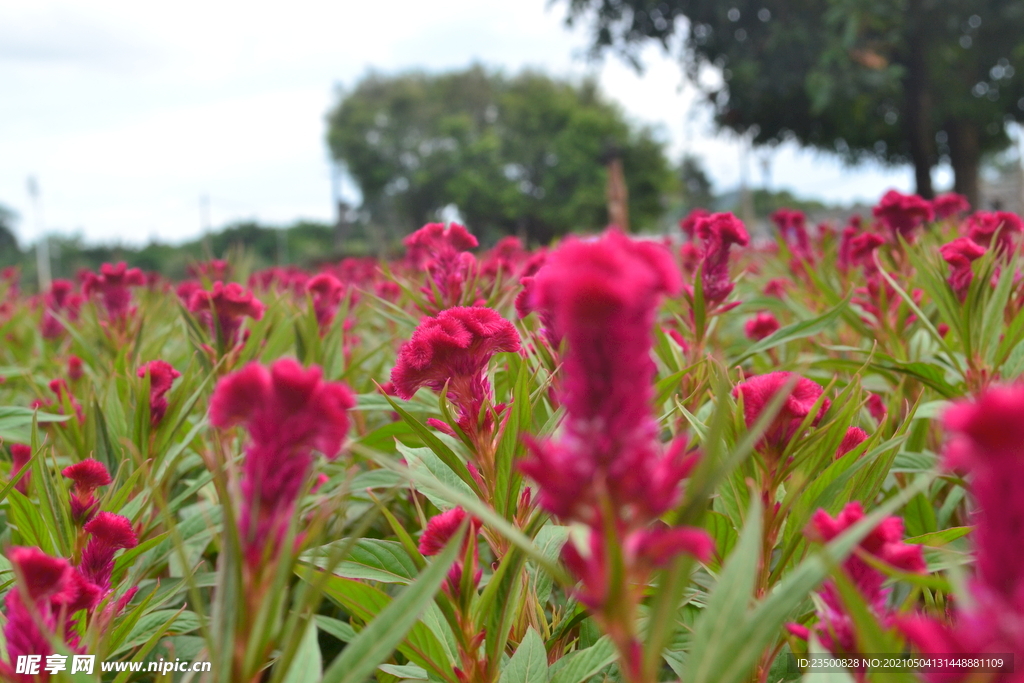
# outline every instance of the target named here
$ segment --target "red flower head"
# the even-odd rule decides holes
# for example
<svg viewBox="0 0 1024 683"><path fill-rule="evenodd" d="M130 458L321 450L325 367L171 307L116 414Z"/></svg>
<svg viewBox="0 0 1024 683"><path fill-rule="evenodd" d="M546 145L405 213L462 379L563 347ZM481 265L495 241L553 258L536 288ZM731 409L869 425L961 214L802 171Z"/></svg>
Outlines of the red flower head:
<svg viewBox="0 0 1024 683"><path fill-rule="evenodd" d="M221 379L217 385L210 403L210 421L216 427L225 429L242 423L251 435L242 471L242 499L239 504L241 529L249 562L258 566L265 548L281 543L299 495L312 467L314 449L332 459L338 452L348 431L347 410L355 405L349 389L341 383L323 381L319 367L304 369L294 360L282 359L269 368L254 363Z"/></svg>
<svg viewBox="0 0 1024 683"><path fill-rule="evenodd" d="M456 306L462 299L464 286L470 274L476 266L476 259L467 251L478 246L476 238L468 232L464 226L453 222L447 226L443 223L430 223L405 238L404 243L407 248L407 260L412 268L425 268L440 293L441 299L436 302L433 288L428 285L422 289L440 309Z"/></svg>
<svg viewBox="0 0 1024 683"><path fill-rule="evenodd" d="M56 599L71 585L73 570L67 560L48 556L36 547L11 547L6 554L14 570L16 585L8 592L5 600L7 621L4 630L9 661L13 664L19 656L32 655L47 655L53 652L51 638L62 624L59 618L63 604ZM14 673L14 668L5 664L0 664L0 669L5 675L5 680L34 680Z"/></svg>
<svg viewBox="0 0 1024 683"><path fill-rule="evenodd" d="M862 429L858 427L850 427L847 431L840 445L837 450L835 458L839 458L853 450L868 439L868 434Z"/></svg>
<svg viewBox="0 0 1024 683"><path fill-rule="evenodd" d="M936 220L941 220L970 210L970 204L966 197L956 193L951 192L939 195L932 200L932 206Z"/></svg>
<svg viewBox="0 0 1024 683"><path fill-rule="evenodd" d="M83 524L89 521L95 514L99 506L99 502L94 495L95 490L100 486L106 486L113 482L105 466L94 459L90 458L67 467L62 472L63 476L71 479L73 483L70 500L72 517L77 524Z"/></svg>
<svg viewBox="0 0 1024 683"><path fill-rule="evenodd" d="M41 323L41 331L44 338L53 339L60 337L64 331L64 325L56 318L57 314L70 321L78 320L80 306L83 300L82 296L74 293L74 285L70 280L57 279L52 282L50 291L46 293L45 300L46 307Z"/></svg>
<svg viewBox="0 0 1024 683"><path fill-rule="evenodd" d="M115 265L105 263L101 265L99 275L91 272L85 272L83 276L83 293L87 296L92 296L98 294L108 315L112 319L123 319L130 313L131 295L131 288L146 285L146 278L140 269L136 268L128 269L125 262L120 262Z"/></svg>
<svg viewBox="0 0 1024 683"><path fill-rule="evenodd" d="M852 265L863 265L867 271L874 271L874 265L872 259L873 252L885 242L883 237L875 233L862 233L852 239L850 243L849 262Z"/></svg>
<svg viewBox="0 0 1024 683"><path fill-rule="evenodd" d="M19 474L24 467L29 463L32 455L32 451L30 446L22 444L12 444L10 448L12 459L11 477L12 479ZM26 496L30 480L31 472L26 472L24 476L15 484L15 489Z"/></svg>
<svg viewBox="0 0 1024 683"><path fill-rule="evenodd" d="M749 242L749 237L742 222L731 213L717 213L698 219L694 232L703 243L702 278L704 297L709 304L709 308L713 308L724 301L734 288L729 275L729 252L732 245L746 246Z"/></svg>
<svg viewBox="0 0 1024 683"><path fill-rule="evenodd" d="M456 507L430 519L419 543L419 552L425 556L431 556L439 554L454 536L467 517L466 512L460 507ZM476 532L479 527L479 522L471 517L468 532L463 542L462 552L459 559L455 562L449 571L446 588L452 594L456 594L460 589L464 566L465 551L470 544L474 544L473 567L474 586L478 584L482 575L482 569L477 566L478 553L475 547Z"/></svg>
<svg viewBox="0 0 1024 683"><path fill-rule="evenodd" d="M807 378L798 377L782 407L765 432L761 444L778 456L795 436L803 421L807 417L822 394L821 386ZM747 427L752 427L777 393L790 383L795 373L778 371L762 375L754 376L734 388L733 395L743 397L744 416ZM821 404L811 424L816 425L830 406L830 401L826 398Z"/></svg>
<svg viewBox="0 0 1024 683"><path fill-rule="evenodd" d="M75 382L83 376L83 363L82 359L72 354L68 359L68 378Z"/></svg>
<svg viewBox="0 0 1024 683"><path fill-rule="evenodd" d="M327 273L320 273L309 280L306 285L307 290L312 298L314 310L319 325L322 331L329 327L345 294L345 287L336 277Z"/></svg>
<svg viewBox="0 0 1024 683"><path fill-rule="evenodd" d="M409 400L420 387L426 386L439 394L448 383L448 397L460 410L460 426L473 432L480 410L491 391L486 374L489 361L494 354L500 352L517 352L520 348L520 338L514 326L492 309L481 307L458 307L444 310L434 318L424 318L410 340L402 346L391 378L397 394L404 399Z"/></svg>
<svg viewBox="0 0 1024 683"><path fill-rule="evenodd" d="M861 541L857 551L843 563L844 571L876 615L885 624L890 623L895 615L890 612L886 601L891 590L883 587L886 576L863 559L861 554L868 554L895 568L906 572L923 573L926 567L921 546L902 543L903 523L899 517L887 517ZM852 619L846 611L835 584L828 580L820 591L824 608L818 613L819 621L815 631L821 642L830 652L850 654L858 652ZM826 542L832 540L864 518L864 513L859 502L850 502L835 519L824 510L817 510L806 532L811 539Z"/></svg>
<svg viewBox="0 0 1024 683"><path fill-rule="evenodd" d="M224 284L218 281L214 283L212 291L199 290L194 292L189 303L189 310L208 326L212 333L225 340L227 346L234 346L238 340L238 334L244 318L249 317L260 321L266 307L248 291L236 283Z"/></svg>
<svg viewBox="0 0 1024 683"><path fill-rule="evenodd" d="M110 590L110 582L114 564L114 556L118 550L132 548L138 544L137 536L128 518L108 512L100 512L82 528L91 535L82 554L82 559L78 569L84 578L101 589L104 593Z"/></svg>
<svg viewBox="0 0 1024 683"><path fill-rule="evenodd" d="M905 195L895 190L890 190L882 198L878 205L873 208L873 215L893 233L894 239L896 234L902 235L907 241L912 241L913 231L924 223L934 220L935 215L931 203L917 195Z"/></svg>
<svg viewBox="0 0 1024 683"><path fill-rule="evenodd" d="M812 255L805 214L801 211L782 208L776 211L771 215L771 219L776 225L784 240L789 246L794 255L799 258L810 258Z"/></svg>
<svg viewBox="0 0 1024 683"><path fill-rule="evenodd" d="M1011 253L1014 249L1014 243L1017 235L1024 233L1024 222L1017 214L1002 211L992 212L985 212L979 211L969 218L966 225L969 239L985 247L992 246L993 239L996 239L996 250L1000 253Z"/></svg>
<svg viewBox="0 0 1024 683"><path fill-rule="evenodd" d="M209 261L192 264L187 267L186 271L189 276L196 278L206 278L209 282L218 281L226 281L231 272L231 266L226 260L218 259L213 259Z"/></svg>
<svg viewBox="0 0 1024 683"><path fill-rule="evenodd" d="M869 397L866 406L869 412L876 421L880 423L884 420L888 411L884 402L880 395L872 393Z"/></svg>
<svg viewBox="0 0 1024 683"><path fill-rule="evenodd" d="M516 275L530 255L518 237L512 236L506 236L498 241L496 245L488 252L483 263L482 272L485 276L493 279L500 273L506 278Z"/></svg>
<svg viewBox="0 0 1024 683"><path fill-rule="evenodd" d="M777 278L768 281L765 285L764 290L764 295L781 299L785 293L786 289L791 283L786 278Z"/></svg>
<svg viewBox="0 0 1024 683"><path fill-rule="evenodd" d="M748 338L756 341L768 337L780 328L778 320L769 312L760 312L755 317L748 320L745 324L745 333Z"/></svg>
<svg viewBox="0 0 1024 683"><path fill-rule="evenodd" d="M982 256L986 251L985 247L978 245L969 238L960 237L942 246L940 252L944 260L950 265L951 271L949 278L949 283L960 302L964 301L973 278L971 263Z"/></svg>
<svg viewBox="0 0 1024 683"><path fill-rule="evenodd" d="M140 367L137 373L139 377L144 377L149 373L150 381L150 411L151 423L154 427L161 422L168 407L166 396L176 378L180 377L180 373L167 362L160 360L153 360Z"/></svg>
<svg viewBox="0 0 1024 683"><path fill-rule="evenodd" d="M680 220L679 226L681 230L691 241L695 239L696 226L699 220L711 215L709 211L703 208L696 208L690 212L687 216Z"/></svg>

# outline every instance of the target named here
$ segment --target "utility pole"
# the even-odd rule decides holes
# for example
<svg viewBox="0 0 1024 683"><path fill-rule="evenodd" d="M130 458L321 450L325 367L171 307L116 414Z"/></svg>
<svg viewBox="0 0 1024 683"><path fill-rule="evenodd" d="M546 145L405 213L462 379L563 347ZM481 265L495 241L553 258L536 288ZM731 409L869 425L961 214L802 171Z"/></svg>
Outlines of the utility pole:
<svg viewBox="0 0 1024 683"><path fill-rule="evenodd" d="M40 194L38 183L34 176L29 176L27 180L27 189L32 202L37 236L36 249L38 284L40 293L48 291L51 285L51 272L48 240L46 235L42 212Z"/></svg>

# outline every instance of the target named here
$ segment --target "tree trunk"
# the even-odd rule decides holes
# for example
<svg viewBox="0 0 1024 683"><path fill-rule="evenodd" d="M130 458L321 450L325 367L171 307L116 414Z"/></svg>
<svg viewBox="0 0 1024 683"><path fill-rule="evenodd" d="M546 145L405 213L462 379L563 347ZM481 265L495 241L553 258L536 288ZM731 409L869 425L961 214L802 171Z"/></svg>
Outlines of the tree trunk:
<svg viewBox="0 0 1024 683"><path fill-rule="evenodd" d="M953 123L949 128L949 140L951 164L954 172L954 191L966 196L972 208L976 210L981 208L981 201L979 183L979 175L981 152L978 126L974 122L961 120Z"/></svg>
<svg viewBox="0 0 1024 683"><path fill-rule="evenodd" d="M908 47L907 71L904 83L906 95L904 105L904 124L915 172L916 194L931 200L934 196L931 175L931 169L935 161L934 138L931 123L931 101L928 84L929 80L922 36L922 28L917 24L923 21L919 0L911 0L909 10L911 20L914 24L909 36Z"/></svg>

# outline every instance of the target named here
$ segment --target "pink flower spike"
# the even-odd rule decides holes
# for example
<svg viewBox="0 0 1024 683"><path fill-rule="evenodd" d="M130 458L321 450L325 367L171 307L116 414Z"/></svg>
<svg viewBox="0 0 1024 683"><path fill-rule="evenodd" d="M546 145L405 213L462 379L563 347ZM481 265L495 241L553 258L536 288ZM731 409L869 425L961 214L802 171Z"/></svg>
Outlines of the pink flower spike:
<svg viewBox="0 0 1024 683"><path fill-rule="evenodd" d="M702 280L704 297L708 304L709 309L714 308L725 300L734 288L729 273L729 254L731 245L746 246L749 242L749 236L742 222L731 213L716 213L700 219L696 222L695 233L703 242Z"/></svg>
<svg viewBox="0 0 1024 683"><path fill-rule="evenodd" d="M884 195L879 203L873 210L873 215L893 233L895 239L896 234L902 235L908 242L913 242L913 231L926 222L934 220L934 211L930 202L916 195L904 195L895 190L890 190Z"/></svg>
<svg viewBox="0 0 1024 683"><path fill-rule="evenodd" d="M948 281L958 299L964 302L973 278L971 263L982 256L986 252L986 248L965 237L960 237L942 246L940 252L944 260L950 265L951 271Z"/></svg>
<svg viewBox="0 0 1024 683"><path fill-rule="evenodd" d="M83 363L82 359L72 354L68 359L68 376L70 380L75 381L79 380L83 375Z"/></svg>
<svg viewBox="0 0 1024 683"><path fill-rule="evenodd" d="M73 484L70 500L72 517L77 524L84 524L94 517L100 503L93 494L99 486L106 486L113 482L106 468L102 463L90 458L65 468L62 472L63 476L72 480Z"/></svg>
<svg viewBox="0 0 1024 683"><path fill-rule="evenodd" d="M746 336L751 340L758 341L769 336L779 329L780 325L777 319L769 312L760 312L753 318L747 321L744 328Z"/></svg>
<svg viewBox="0 0 1024 683"><path fill-rule="evenodd" d="M230 348L239 342L239 333L243 320L247 317L257 320L261 320L266 307L248 291L235 282L224 285L221 281L216 281L211 291L198 290L193 293L189 303L189 310L208 326L212 333L220 336Z"/></svg>
<svg viewBox="0 0 1024 683"><path fill-rule="evenodd" d="M138 544L137 536L128 518L108 512L100 512L82 528L91 535L83 552L79 570L85 578L105 592L110 590L110 580L114 565L114 556L118 550L133 548Z"/></svg>
<svg viewBox="0 0 1024 683"><path fill-rule="evenodd" d="M139 377L144 377L148 374L150 378L150 415L151 423L154 427L161 422L168 407L166 396L176 378L180 377L180 373L167 362L160 360L153 360L140 367L137 373Z"/></svg>
<svg viewBox="0 0 1024 683"><path fill-rule="evenodd" d="M306 288L312 298L315 316L322 331L329 327L345 294L345 288L341 281L329 273L321 273L308 280Z"/></svg>
<svg viewBox="0 0 1024 683"><path fill-rule="evenodd" d="M31 459L32 451L30 446L22 444L12 444L10 448L12 459L11 478L16 477ZM30 480L31 472L26 472L15 485L15 489L24 495L27 495L28 487Z"/></svg>
<svg viewBox="0 0 1024 683"><path fill-rule="evenodd" d="M932 201L932 205L936 220L940 220L966 212L970 210L970 204L965 196L957 193L949 192L935 197Z"/></svg>
<svg viewBox="0 0 1024 683"><path fill-rule="evenodd" d="M99 295L110 319L124 319L129 313L131 301L131 288L146 285L146 280L141 270L137 268L128 269L125 262L121 262L115 265L107 263L101 265L99 275L87 271L83 277L83 292L85 296Z"/></svg>
<svg viewBox="0 0 1024 683"><path fill-rule="evenodd" d="M444 310L434 318L425 318L413 334L412 338L402 346L391 377L396 393L403 399L409 400L420 387L426 387L439 394L448 385L448 397L460 410L459 424L466 432L475 432L478 413L492 393L486 374L491 357L497 352L515 352L520 350L520 337L514 326L492 309L481 307L459 307Z"/></svg>
<svg viewBox="0 0 1024 683"><path fill-rule="evenodd" d="M690 554L702 562L708 561L715 549L714 540L702 529L683 527L670 528L662 524L635 532L627 541L626 551L638 558L642 564L651 568L658 568L666 566L679 554Z"/></svg>
<svg viewBox="0 0 1024 683"><path fill-rule="evenodd" d="M840 445L837 450L835 457L837 459L853 450L862 443L868 439L868 434L862 429L858 427L850 427L847 431Z"/></svg>
<svg viewBox="0 0 1024 683"><path fill-rule="evenodd" d="M966 225L969 239L984 247L991 247L994 239L996 251L1001 254L1014 252L1015 237L1024 233L1024 221L1017 214L1002 211L990 212L978 211L968 219Z"/></svg>
<svg viewBox="0 0 1024 683"><path fill-rule="evenodd" d="M227 428L241 424L249 431L250 439L242 469L241 488L242 498L238 503L240 528L244 541L247 561L253 566L259 565L265 548L282 541L299 496L312 468L314 449L333 459L339 451L349 428L347 410L354 406L354 400L347 387L340 383L322 381L320 367L305 369L294 360L282 358L269 368L254 363L221 379L218 383L210 402L210 421L217 428Z"/></svg>
<svg viewBox="0 0 1024 683"><path fill-rule="evenodd" d="M47 655L53 652L51 639L61 626L53 604L53 598L65 591L74 572L67 560L48 556L36 547L11 547L6 554L14 570L16 586L8 591L5 600L7 622L4 627L4 633L8 658L13 665L21 655ZM2 664L0 671L6 670L8 680L29 680L14 676L13 668Z"/></svg>
<svg viewBox="0 0 1024 683"><path fill-rule="evenodd" d="M456 507L430 519L428 525L419 542L419 552L425 556L433 556L441 552L454 535L467 516L465 511L460 507Z"/></svg>
<svg viewBox="0 0 1024 683"><path fill-rule="evenodd" d="M795 435L804 419L810 412L822 393L820 385L805 378L798 378L779 412L766 430L761 443L777 455L782 451ZM752 377L735 388L732 394L743 397L745 423L751 428L778 392L790 382L794 374L789 372L780 371ZM811 424L816 426L830 406L830 401L826 398L821 404L816 415Z"/></svg>

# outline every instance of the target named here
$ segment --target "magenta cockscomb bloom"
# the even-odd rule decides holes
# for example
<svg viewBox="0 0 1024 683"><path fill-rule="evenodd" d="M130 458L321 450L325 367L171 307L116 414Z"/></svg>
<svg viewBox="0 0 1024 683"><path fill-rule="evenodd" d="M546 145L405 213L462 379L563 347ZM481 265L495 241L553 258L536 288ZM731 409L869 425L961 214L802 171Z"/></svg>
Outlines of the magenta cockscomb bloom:
<svg viewBox="0 0 1024 683"><path fill-rule="evenodd" d="M12 458L11 479L15 478L30 461L32 454L32 450L30 446L22 444L11 444L10 449ZM27 495L28 487L30 482L31 472L26 472L24 476L15 484L15 489L24 495Z"/></svg>
<svg viewBox="0 0 1024 683"><path fill-rule="evenodd" d="M306 285L307 291L311 297L316 318L321 331L326 330L331 324L344 297L346 289L339 279L328 273L320 273L309 280Z"/></svg>
<svg viewBox="0 0 1024 683"><path fill-rule="evenodd" d="M83 368L83 363L82 359L74 355L70 355L67 362L68 370L68 378L73 381L80 380L84 373Z"/></svg>
<svg viewBox="0 0 1024 683"><path fill-rule="evenodd" d="M966 471L975 504L972 539L975 551L975 573L968 585L971 606L957 608L951 623L922 616L910 618L901 623L901 628L917 648L926 653L971 653L975 656L999 653L1013 653L1017 662L1024 660L1024 582L1020 559L1020 544L1024 518L1024 385L991 387L975 401L957 403L946 412L942 420L952 436L945 450L945 465ZM970 670L929 677L931 681L974 681ZM1021 680L1021 674L1000 673L989 679L998 683L1015 683Z"/></svg>
<svg viewBox="0 0 1024 683"><path fill-rule="evenodd" d="M936 220L940 220L970 211L970 205L968 199L963 195L952 192L937 195L931 202Z"/></svg>
<svg viewBox="0 0 1024 683"><path fill-rule="evenodd" d="M980 211L969 217L966 223L967 237L976 243L984 247L991 247L995 239L995 248L998 253L1012 253L1018 236L1024 233L1024 220L1019 216L1011 212L999 211L988 212Z"/></svg>
<svg viewBox="0 0 1024 683"><path fill-rule="evenodd" d="M771 312L762 311L745 323L744 330L746 335L749 339L757 341L766 338L781 328L778 321Z"/></svg>
<svg viewBox="0 0 1024 683"><path fill-rule="evenodd" d="M14 570L15 584L7 594L5 600L7 622L4 627L7 653L10 664L0 663L0 670L4 675L4 680L21 681L48 680L50 674L43 673L41 677L17 674L14 666L19 656L34 655L46 656L54 652L51 639L63 624L61 612L68 611L62 599L72 583L73 569L66 559L50 557L36 547L11 547L6 554Z"/></svg>
<svg viewBox="0 0 1024 683"><path fill-rule="evenodd" d="M254 297L252 293L237 283L224 284L217 280L211 291L199 290L194 292L189 302L189 310L208 326L212 334L223 340L228 347L234 346L239 340L239 333L243 320L247 317L258 320L262 318L265 308L264 304Z"/></svg>
<svg viewBox="0 0 1024 683"><path fill-rule="evenodd" d="M476 425L480 410L492 394L487 375L487 367L492 356L499 352L517 352L520 348L520 337L514 326L492 309L481 307L458 307L444 310L435 317L424 318L410 340L403 344L391 376L396 392L403 399L409 400L421 386L439 393L448 385L448 399L460 409L459 424L467 433L476 431Z"/></svg>
<svg viewBox="0 0 1024 683"><path fill-rule="evenodd" d="M56 279L51 284L50 290L46 294L44 301L46 306L41 323L41 334L48 339L54 339L60 337L64 331L64 325L56 318L57 314L66 320L73 322L78 319L80 308L84 298L74 292L74 285L70 280Z"/></svg>
<svg viewBox="0 0 1024 683"><path fill-rule="evenodd" d="M842 565L843 570L877 618L886 626L893 624L895 616L886 603L891 590L883 586L887 576L862 558L867 555L904 572L925 573L926 567L921 546L903 543L903 521L897 517L888 517L871 531ZM829 580L824 584L820 593L824 607L818 612L818 621L812 630L824 647L834 654L847 655L859 653L854 624L843 603L834 581ZM819 509L813 516L806 533L814 541L829 542L863 519L865 515L859 502L848 503L835 519L824 510ZM790 629L802 637L808 637L811 630L799 626Z"/></svg>
<svg viewBox="0 0 1024 683"><path fill-rule="evenodd" d="M795 436L804 420L809 414L822 394L822 387L811 380L797 376L792 372L778 371L762 375L755 376L736 386L733 392L734 396L742 396L745 422L748 428L752 427L778 392L782 390L795 378L797 378L782 406L766 430L761 441L761 448L777 458ZM816 426L830 406L830 400L823 399L811 424Z"/></svg>
<svg viewBox="0 0 1024 683"><path fill-rule="evenodd" d="M146 285L146 278L139 268L128 269L125 262L120 262L115 265L107 263L101 265L99 274L88 272L83 273L83 293L87 296L99 296L110 319L123 319L129 316L131 303L131 288Z"/></svg>
<svg viewBox="0 0 1024 683"><path fill-rule="evenodd" d="M106 511L97 513L83 528L90 536L83 552L81 561L77 568L83 577L106 593L111 588L110 581L114 566L114 556L120 550L134 547L139 543L135 531L129 519Z"/></svg>
<svg viewBox="0 0 1024 683"><path fill-rule="evenodd" d="M62 475L73 482L70 499L72 517L76 524L82 525L89 521L97 513L99 502L94 495L97 487L109 485L112 481L111 477L105 466L97 460L90 458L67 467L62 471Z"/></svg>
<svg viewBox="0 0 1024 683"><path fill-rule="evenodd" d="M709 211L703 208L695 208L688 215L681 219L679 225L681 230L690 240L694 240L696 236L695 232L697 223L701 219L711 215Z"/></svg>
<svg viewBox="0 0 1024 683"><path fill-rule="evenodd" d="M154 427L161 422L168 407L166 395L172 387L173 381L181 375L173 366L162 360L152 360L140 367L137 373L138 377L145 377L148 373L150 380L150 413L151 423Z"/></svg>
<svg viewBox="0 0 1024 683"><path fill-rule="evenodd" d="M461 507L456 507L431 518L421 537L418 549L423 556L431 556L439 554L454 536L468 515ZM467 550L473 543L472 565L469 570L473 572L473 586L477 585L482 577L482 569L478 564L478 551L476 547L476 534L480 525L476 519L470 518L466 536L463 541L462 553L449 570L446 587L450 594L457 594L460 589L465 564L464 559Z"/></svg>
<svg viewBox="0 0 1024 683"><path fill-rule="evenodd" d="M843 439L838 448L835 456L837 459L857 448L862 443L868 439L868 434L862 429L858 427L850 427L847 431Z"/></svg>
<svg viewBox="0 0 1024 683"><path fill-rule="evenodd" d="M945 261L949 264L951 272L948 281L958 299L964 302L973 278L971 263L979 258L986 252L986 248L965 237L960 237L940 247L940 253Z"/></svg>
<svg viewBox="0 0 1024 683"><path fill-rule="evenodd" d="M913 234L916 229L926 222L934 220L935 215L931 203L917 195L905 195L895 190L890 190L882 198L878 205L873 208L873 215L892 232L894 240L897 234L902 236L906 241L913 241Z"/></svg>
<svg viewBox="0 0 1024 683"><path fill-rule="evenodd" d="M240 531L247 560L254 567L260 564L265 550L279 546L283 540L299 496L312 470L314 449L333 459L339 452L348 430L349 422L347 410L354 406L352 394L343 383L323 381L319 366L305 369L294 360L282 358L269 368L254 363L219 380L210 403L210 421L216 427L224 429L241 424L249 431L250 439L242 469L241 488L242 499L238 502Z"/></svg>
<svg viewBox="0 0 1024 683"><path fill-rule="evenodd" d="M806 216L802 211L783 208L772 213L770 217L777 227L781 235L795 257L802 259L811 259L813 255L806 223Z"/></svg>
<svg viewBox="0 0 1024 683"><path fill-rule="evenodd" d="M465 285L476 268L476 259L468 250L477 248L478 240L460 224L429 223L405 238L403 242L407 248L407 261L411 267L426 269L433 286L427 286L422 289L434 306L440 309L456 306L462 301Z"/></svg>
<svg viewBox="0 0 1024 683"><path fill-rule="evenodd" d="M716 307L726 299L734 288L729 272L729 256L731 245L746 246L749 242L749 236L742 222L731 213L716 213L698 219L695 228L695 234L703 242L702 276L703 293L709 309Z"/></svg>
<svg viewBox="0 0 1024 683"><path fill-rule="evenodd" d="M208 282L223 281L227 281L231 273L232 268L228 261L221 259L213 259L208 261L191 264L187 267L186 271L188 275L194 278L206 278Z"/></svg>

